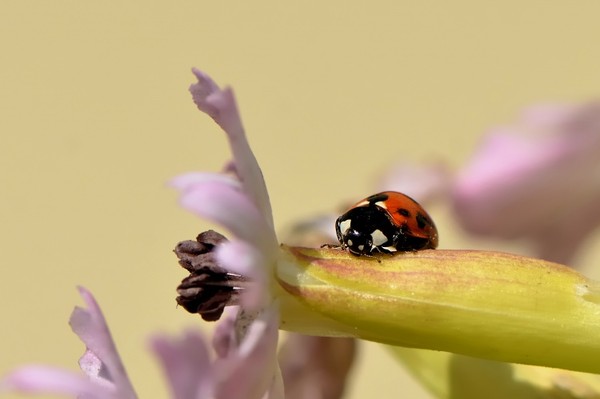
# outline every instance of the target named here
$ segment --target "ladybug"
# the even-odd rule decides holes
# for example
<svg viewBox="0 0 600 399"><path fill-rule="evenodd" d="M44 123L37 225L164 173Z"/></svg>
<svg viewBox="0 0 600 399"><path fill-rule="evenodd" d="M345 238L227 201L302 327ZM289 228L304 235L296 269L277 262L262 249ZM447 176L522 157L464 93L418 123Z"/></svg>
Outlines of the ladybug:
<svg viewBox="0 0 600 399"><path fill-rule="evenodd" d="M438 233L433 221L426 211L413 199L401 193L392 191L387 191L372 195L357 203L337 219L335 226L337 236L342 248L357 256L366 255L368 256L375 252L390 254L399 251L414 251L426 249L435 249L438 244Z"/></svg>

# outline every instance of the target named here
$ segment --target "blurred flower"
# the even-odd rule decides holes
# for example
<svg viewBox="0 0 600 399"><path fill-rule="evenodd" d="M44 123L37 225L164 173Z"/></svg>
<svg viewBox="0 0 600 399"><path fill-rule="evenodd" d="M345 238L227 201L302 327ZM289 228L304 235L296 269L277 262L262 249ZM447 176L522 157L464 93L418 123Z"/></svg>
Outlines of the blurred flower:
<svg viewBox="0 0 600 399"><path fill-rule="evenodd" d="M234 324L235 312L229 313L221 322L215 332L212 343L218 357L212 362L205 339L196 330L187 331L180 339L173 339L163 335L157 335L151 341L151 347L160 360L171 389L173 399L213 399L278 398L282 397L279 391L270 390L265 397L265 393L273 381L273 359L276 355L276 348L271 343L277 341L278 325L272 321L277 320L277 314L272 309L264 312L249 326L243 342L238 346L233 339L235 332Z"/></svg>
<svg viewBox="0 0 600 399"><path fill-rule="evenodd" d="M346 381L355 357L357 342L351 338L339 338L310 336L298 334L290 334L282 346L279 356L283 378L285 383L285 399L338 399L343 397Z"/></svg>
<svg viewBox="0 0 600 399"><path fill-rule="evenodd" d="M21 367L3 378L0 383L0 391L16 391L28 393L51 393L68 395L76 397L105 399L103 398L129 399L137 397L127 375L119 356L104 317L92 294L83 288L79 288L80 293L88 309L76 307L71 315L70 324L73 330L86 345L86 351L79 361L80 366L85 375L49 366L30 365Z"/></svg>
<svg viewBox="0 0 600 399"><path fill-rule="evenodd" d="M528 238L538 247L538 257L562 263L569 263L585 238L600 224L600 135L600 101L579 106L540 106L527 110L516 125L493 129L487 136L469 164L459 173L453 191L454 208L459 221L466 230L473 234L493 236L507 239L516 238Z"/></svg>
<svg viewBox="0 0 600 399"><path fill-rule="evenodd" d="M262 398L264 391L264 369L268 371L276 350L271 344L277 336L276 312L269 311L263 313L248 329L244 342L239 346L231 346L234 329L232 314L224 319L215 332L213 345L217 356L213 361L206 339L198 332L190 330L180 338L172 338L162 334L155 335L151 341L151 348L160 361L174 399L205 399ZM50 393L90 399L133 399L137 396L129 380L103 315L93 296L85 288L79 288L88 309L75 307L70 319L71 327L86 345L86 351L79 361L80 367L85 375L73 371L50 366L36 365L27 365L13 371L0 380L0 392L14 391L26 393Z"/></svg>
<svg viewBox="0 0 600 399"><path fill-rule="evenodd" d="M380 178L376 188L375 192L384 191L396 191L408 194L412 198L423 204L431 202L447 197L452 185L452 173L443 163L439 163L424 165L418 165L405 162L393 165L384 172Z"/></svg>

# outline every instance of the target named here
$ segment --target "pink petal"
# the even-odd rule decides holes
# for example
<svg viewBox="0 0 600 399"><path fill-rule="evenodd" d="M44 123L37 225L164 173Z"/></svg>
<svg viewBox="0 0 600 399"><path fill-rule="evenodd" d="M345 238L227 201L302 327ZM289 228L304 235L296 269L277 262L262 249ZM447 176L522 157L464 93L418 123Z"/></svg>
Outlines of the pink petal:
<svg viewBox="0 0 600 399"><path fill-rule="evenodd" d="M272 257L268 259L254 247L242 241L237 240L233 240L222 244L217 248L216 255L220 265L224 267L231 272L240 274L246 277L253 282L246 287L241 298L243 307L250 310L255 310L263 306L269 297L268 278L267 274L274 268L269 266L274 260Z"/></svg>
<svg viewBox="0 0 600 399"><path fill-rule="evenodd" d="M189 89L194 101L199 109L200 110L216 120L219 116L219 109L212 104L208 99L212 94L220 92L220 89L214 81L205 73L193 67L192 70L197 79L197 83L192 84Z"/></svg>
<svg viewBox="0 0 600 399"><path fill-rule="evenodd" d="M267 393L271 394L270 398L283 398L280 384L277 380L280 376L278 370L276 355L279 323L278 310L274 306L265 310L251 325L236 353L226 358L217 360L217 366L220 373L219 378L219 384L216 396L217 399L260 399Z"/></svg>
<svg viewBox="0 0 600 399"><path fill-rule="evenodd" d="M600 202L600 107L600 103L592 103L575 109L568 108L551 115L548 108L543 111L529 111L524 124L496 129L488 136L479 151L459 175L453 195L456 213L462 225L470 232L508 238L529 238L538 244L539 254L547 259L567 264L586 236L600 224L600 207L594 205Z"/></svg>
<svg viewBox="0 0 600 399"><path fill-rule="evenodd" d="M420 203L426 203L447 196L451 186L452 180L452 176L447 167L441 164L423 165L404 163L399 163L390 168L382 177L375 191L398 191L410 196Z"/></svg>
<svg viewBox="0 0 600 399"><path fill-rule="evenodd" d="M207 183L216 182L228 185L233 188L241 190L241 183L233 177L220 173L189 172L175 177L168 182L170 186L182 192L194 189L196 185Z"/></svg>
<svg viewBox="0 0 600 399"><path fill-rule="evenodd" d="M73 330L86 345L87 349L81 360L84 365L83 372L91 372L90 377L97 380L101 378L105 377L115 385L118 394L120 398L135 398L137 397L131 384L113 341L105 319L97 303L91 293L82 287L79 287L79 292L87 306L87 309L76 307L73 312L69 322ZM94 357L97 358L97 362L101 362L104 366L89 367Z"/></svg>
<svg viewBox="0 0 600 399"><path fill-rule="evenodd" d="M256 272L263 272L265 259L255 247L248 244L244 241L236 240L232 240L220 245L216 250L216 256L219 261L219 263L226 267L229 271L254 278L256 274L265 274Z"/></svg>
<svg viewBox="0 0 600 399"><path fill-rule="evenodd" d="M228 161L228 163L227 161L222 170L222 173L229 173L234 174L237 178L238 176L238 180L241 181L240 176L238 172L234 161L232 160Z"/></svg>
<svg viewBox="0 0 600 399"><path fill-rule="evenodd" d="M233 93L229 87L222 91L207 74L195 68L192 70L198 81L190 86L190 91L199 109L211 116L220 127L227 133L237 172L244 187L244 190L258 207L268 225L273 228L272 210L265 182L257 161L247 141Z"/></svg>
<svg viewBox="0 0 600 399"><path fill-rule="evenodd" d="M99 384L107 385L112 386L114 385L112 381L111 376L105 364L101 360L95 353L88 349L82 356L79 360L79 365L81 370L91 379Z"/></svg>
<svg viewBox="0 0 600 399"><path fill-rule="evenodd" d="M285 399L285 395L284 384L280 369L276 367L275 374L267 391L263 396L262 399Z"/></svg>
<svg viewBox="0 0 600 399"><path fill-rule="evenodd" d="M343 398L351 368L357 356L357 340L350 338L326 337L309 336L295 333L287 334L286 339L279 351L279 362L284 380L287 399L316 398Z"/></svg>
<svg viewBox="0 0 600 399"><path fill-rule="evenodd" d="M521 116L521 123L526 124L537 129L553 128L563 123L574 115L578 111L578 107L576 106L565 104L538 104L525 109Z"/></svg>
<svg viewBox="0 0 600 399"><path fill-rule="evenodd" d="M22 367L11 372L0 381L0 392L4 392L13 391L32 394L56 394L93 399L121 398L115 391L115 386L100 385L93 382L83 375L69 370L65 370L54 367L38 365L31 365Z"/></svg>
<svg viewBox="0 0 600 399"><path fill-rule="evenodd" d="M240 308L236 306L234 307L226 307L224 313L214 331L212 342L213 349L219 358L224 358L237 349L237 344L235 326L236 319L240 309Z"/></svg>
<svg viewBox="0 0 600 399"><path fill-rule="evenodd" d="M237 237L255 245L265 253L271 254L277 247L277 239L272 228L266 224L265 220L250 200L241 192L230 185L215 181L195 184L182 193L181 202L183 207L194 213L217 223L228 229Z"/></svg>
<svg viewBox="0 0 600 399"><path fill-rule="evenodd" d="M560 223L560 228L552 228L540 229L537 234L537 238L534 244L537 248L537 253L540 258L550 260L564 264L569 264L585 240L597 227L600 223L600 208L598 205L600 201L600 194L595 198L589 198L587 203L581 203L576 207L578 211L566 216L569 219Z"/></svg>
<svg viewBox="0 0 600 399"><path fill-rule="evenodd" d="M204 338L199 332L189 331L180 339L171 339L164 335L157 335L151 341L151 348L160 361L164 372L170 384L173 399L200 399L213 397L214 381L213 371L211 367L208 349Z"/></svg>

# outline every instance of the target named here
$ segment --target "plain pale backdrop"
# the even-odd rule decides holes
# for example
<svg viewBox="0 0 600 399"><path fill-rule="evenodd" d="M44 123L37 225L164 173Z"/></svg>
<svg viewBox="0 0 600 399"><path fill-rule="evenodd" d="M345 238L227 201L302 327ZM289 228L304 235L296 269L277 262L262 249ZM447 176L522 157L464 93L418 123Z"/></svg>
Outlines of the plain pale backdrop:
<svg viewBox="0 0 600 399"><path fill-rule="evenodd" d="M491 126L512 121L522 107L540 101L583 101L600 93L600 1L519 1L489 2L341 1L132 1L120 2L3 0L0 6L0 304L3 318L0 333L0 374L24 362L44 362L74 369L84 347L68 329L67 320L73 306L81 303L75 288L79 283L93 291L102 306L127 369L141 398L166 397L166 389L156 363L146 349L146 339L152 331L178 332L185 326L204 326L198 319L175 307L175 286L185 275L171 251L177 241L190 238L210 225L178 209L175 194L163 185L172 175L191 170L218 170L230 156L224 136L209 118L197 112L186 89L193 80L190 67L201 67L220 83L234 86L249 138L269 186L277 227L282 228L300 218L326 211L371 193L375 176L393 161L444 162L456 168L472 153L482 133ZM365 344L347 398L429 398L376 344ZM433 208L444 248L473 246L452 223L446 206ZM599 251L583 254L580 262L590 264Z"/></svg>

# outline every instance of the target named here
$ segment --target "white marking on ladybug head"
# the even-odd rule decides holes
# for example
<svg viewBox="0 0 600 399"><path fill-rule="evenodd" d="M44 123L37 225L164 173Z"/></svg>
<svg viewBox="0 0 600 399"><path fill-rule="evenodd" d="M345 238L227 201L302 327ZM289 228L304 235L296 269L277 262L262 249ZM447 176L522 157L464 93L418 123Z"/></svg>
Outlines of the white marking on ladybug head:
<svg viewBox="0 0 600 399"><path fill-rule="evenodd" d="M348 247L349 246L353 246L353 244L352 240L349 239L347 242Z"/></svg>
<svg viewBox="0 0 600 399"><path fill-rule="evenodd" d="M364 245L362 244L358 246L358 249L361 251L363 251L364 247Z"/></svg>
<svg viewBox="0 0 600 399"><path fill-rule="evenodd" d="M385 202L386 201L378 201L380 202L376 202L375 205L382 208L387 210L387 206Z"/></svg>
<svg viewBox="0 0 600 399"><path fill-rule="evenodd" d="M362 201L358 203L354 206L354 208L369 205L369 201L367 200L363 200L365 201Z"/></svg>
<svg viewBox="0 0 600 399"><path fill-rule="evenodd" d="M381 230L377 229L371 233L372 242L374 246L380 246L387 242L389 240L388 239Z"/></svg>
<svg viewBox="0 0 600 399"><path fill-rule="evenodd" d="M343 235L347 232L350 227L351 221L352 220L348 219L343 221L339 224L340 231L342 234Z"/></svg>

